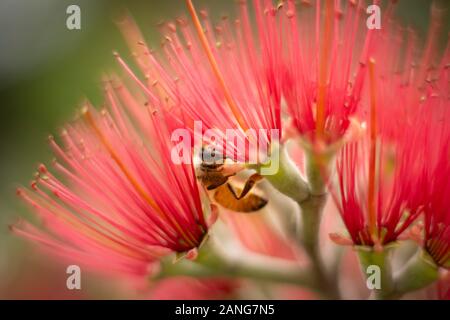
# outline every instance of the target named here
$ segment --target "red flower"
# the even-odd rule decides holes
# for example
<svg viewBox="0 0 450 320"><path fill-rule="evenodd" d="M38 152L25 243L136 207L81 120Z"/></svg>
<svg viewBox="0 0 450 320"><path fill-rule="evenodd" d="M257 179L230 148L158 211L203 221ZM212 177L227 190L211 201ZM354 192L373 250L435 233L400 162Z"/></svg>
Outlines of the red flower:
<svg viewBox="0 0 450 320"><path fill-rule="evenodd" d="M403 32L390 23L386 29L374 39L373 58L369 64L369 93L370 99L367 103L370 122L368 131L361 141L348 143L339 153L336 163L338 178L338 186L333 188L335 199L353 243L359 245L368 245L385 244L395 241L415 220L425 210L427 237L439 262L448 258L449 215L445 203L445 192L449 187L447 181L449 149L448 132L448 111L450 107L448 96L448 50L437 68L429 68L430 55L436 34L432 33L424 52L418 68L413 64L416 47L414 37L410 35L406 48L405 59L401 61L394 57L400 56L402 45L401 37ZM393 73L393 67L405 71ZM435 237L440 240L434 242Z"/></svg>
<svg viewBox="0 0 450 320"><path fill-rule="evenodd" d="M360 1L348 1L345 8L340 8L337 1L316 1L314 6L310 1L301 1L301 10L296 10L294 0L288 0L286 10L283 16L283 32L286 36L286 55L284 60L285 68L282 87L287 106L295 127L304 138L311 142L319 142L327 144L332 144L343 137L350 125L350 119L356 112L360 103L365 76L367 59L371 51L371 38L373 32L368 30L365 24L365 17L363 5ZM320 17L323 5L325 14Z"/></svg>
<svg viewBox="0 0 450 320"><path fill-rule="evenodd" d="M450 268L450 212L448 196L450 193L450 182L449 178L450 174L450 134L442 150L443 154L438 164L432 173L432 177L430 183L430 188L426 189L428 192L428 204L424 207L425 219L425 226L424 245L426 250L438 265Z"/></svg>
<svg viewBox="0 0 450 320"><path fill-rule="evenodd" d="M450 268L450 211L448 194L450 194L450 127L448 121L450 117L450 98L448 95L448 85L450 78L450 71L449 67L450 59L450 46L438 70L438 76L437 80L433 81L429 88L429 97L426 110L429 114L425 119L428 130L428 132L424 139L428 141L426 158L427 168L423 175L424 183L420 185L422 190L426 195L426 204L424 207L424 246L437 265Z"/></svg>
<svg viewBox="0 0 450 320"><path fill-rule="evenodd" d="M273 137L271 129L278 130L276 134L281 135L281 63L281 41L276 22L276 11L270 1L265 1L263 6L260 1L254 1L256 14L257 30L252 29L246 1L240 1L240 18L235 21L225 18L213 27L205 10L198 16L191 1L186 1L194 23L190 25L185 18L178 18L176 23L169 23L163 26L163 31L166 35L163 44L163 56L159 57L149 49L136 25L129 17L124 17L118 23L134 53L141 70L148 79L148 83L141 85L149 95L157 97L171 109L183 115L179 125L192 128L192 121L201 121L203 132L208 129L218 129L224 141L223 149L228 149L229 154L233 154L233 158L243 162L248 161L250 143L270 144ZM227 129L238 129L238 138L246 142L246 147L239 149L234 141L225 141ZM119 61L132 78L137 79L123 60L119 56ZM259 129L266 129L263 133L259 134Z"/></svg>
<svg viewBox="0 0 450 320"><path fill-rule="evenodd" d="M204 217L193 165L189 164L175 165L171 159L170 131L173 126L170 119L164 110L153 110L147 108L122 85L114 82L114 88L108 81L105 87L108 109L99 113L86 104L82 112L81 119L65 128L61 136L65 148L60 147L51 137L50 144L59 160L54 162L55 176L42 164L30 190L21 187L17 193L32 206L43 223L42 227L36 227L25 221L12 227L14 232L39 243L58 255L73 261L79 261L104 272L112 271L137 275L147 274L152 262L171 251L184 252L199 247L208 230Z"/></svg>

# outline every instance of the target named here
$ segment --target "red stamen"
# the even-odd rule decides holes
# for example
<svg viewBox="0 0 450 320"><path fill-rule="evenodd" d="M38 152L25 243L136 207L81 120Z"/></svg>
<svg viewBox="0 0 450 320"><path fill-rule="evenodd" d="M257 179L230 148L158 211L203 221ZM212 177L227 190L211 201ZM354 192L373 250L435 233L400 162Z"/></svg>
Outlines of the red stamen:
<svg viewBox="0 0 450 320"><path fill-rule="evenodd" d="M203 48L206 54L212 68L215 76L219 82L224 94L226 100L230 108L238 123L245 132L249 129L246 123L226 84L223 76L220 70L216 60L213 54L207 38L204 33L203 28L197 14L194 6L191 0L186 0L186 3L194 24L196 30L200 39Z"/></svg>
<svg viewBox="0 0 450 320"><path fill-rule="evenodd" d="M317 102L316 119L316 136L317 140L323 140L325 132L325 117L326 95L326 91L328 75L328 66L329 54L331 47L333 29L334 15L335 10L334 5L334 0L325 0L325 14L324 29L323 40L321 49L319 77L318 92Z"/></svg>
<svg viewBox="0 0 450 320"><path fill-rule="evenodd" d="M368 206L369 228L371 234L374 240L377 238L376 231L376 209L376 175L377 133L377 109L375 75L375 60L370 58L369 65L370 91L370 144L369 167L368 196Z"/></svg>
<svg viewBox="0 0 450 320"><path fill-rule="evenodd" d="M97 125L92 115L89 110L84 110L83 114L86 121L92 128L113 159L130 182L136 190L156 212L163 220L167 222L171 222L177 230L182 236L185 241L191 246L196 247L195 239L190 239L186 234L177 221L164 213L164 212L143 188L128 169L114 150L110 143L103 134L100 129Z"/></svg>

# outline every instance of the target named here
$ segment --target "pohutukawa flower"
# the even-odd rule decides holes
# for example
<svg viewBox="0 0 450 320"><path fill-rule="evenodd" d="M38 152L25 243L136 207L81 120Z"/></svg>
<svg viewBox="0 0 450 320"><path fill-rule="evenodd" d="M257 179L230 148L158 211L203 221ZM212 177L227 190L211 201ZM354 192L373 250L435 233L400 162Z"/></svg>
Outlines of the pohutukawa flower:
<svg viewBox="0 0 450 320"><path fill-rule="evenodd" d="M141 69L148 79L150 85L145 90L157 90L171 107L177 107L186 119L202 121L202 133L208 129L218 129L218 135L222 134L224 145L223 149L235 159L244 162L248 160L250 144L270 144L272 140L271 129L276 130L277 138L281 135L282 120L281 115L281 40L276 22L276 10L271 1L254 1L256 15L257 29L252 29L246 1L239 1L240 18L234 21L224 17L215 27L210 23L206 10L198 14L190 0L187 3L193 24L184 18L179 18L175 23L163 24L163 30L166 34L163 44L164 56L158 58L146 45L137 27L129 17L124 17L118 23L135 55ZM238 129L237 138L247 144L244 148L239 148L236 143L225 136L227 129ZM123 60L118 58L127 71L132 73ZM259 129L265 130L260 134Z"/></svg>
<svg viewBox="0 0 450 320"><path fill-rule="evenodd" d="M17 193L31 205L42 222L41 228L24 221L12 227L14 232L42 245L58 255L80 262L104 272L110 271L139 275L147 275L154 261L171 252L190 252L188 257L194 257L197 249L205 239L208 229L192 164L174 164L171 160L170 152L172 144L170 140L171 119L164 110L147 108L116 80L113 84L106 82L105 89L108 108L99 113L87 103L82 111L81 118L64 129L61 138L65 147L61 147L51 137L50 144L58 159L54 163L55 175L43 165L39 165L39 172L31 185L31 189L20 188Z"/></svg>
<svg viewBox="0 0 450 320"><path fill-rule="evenodd" d="M393 18L393 0L384 12L381 30L369 30L366 24L366 2L361 0L281 1L275 6L272 0L253 0L253 17L245 0L238 1L239 17L235 22L226 17L214 26L205 11L196 12L192 0L185 0L190 17L159 25L165 37L160 50L154 51L148 46L134 21L126 14L117 21L139 69L140 75L116 52L115 56L130 82L125 85L115 74L104 78L106 108L99 112L86 101L77 120L66 126L57 142L51 137L50 144L57 158L51 170L41 164L31 187L18 189L18 195L33 208L39 219L36 223L22 221L11 227L13 231L57 255L100 271L142 277L157 272L159 281L169 276L212 277L213 283L193 282L221 293L234 292L235 282L225 278L233 277L292 284L308 288L327 298L341 298L339 279L335 274L340 264L325 265L327 250L320 242L321 217L330 191L350 237L332 234L331 239L338 244L364 246L359 252L361 267L377 264L381 270L381 289L373 292L378 298L393 298L424 287L437 280L450 263L450 212L447 197L450 192L450 99L449 94L450 48L439 59L437 42L442 16L433 5L432 22L424 48L420 47L413 32L399 27ZM280 214L274 227L263 215L250 215L280 196L271 188L264 188L263 195L249 191L265 176L274 188L292 200L284 206L270 206ZM422 249L394 272L389 254L392 243L407 238L419 239ZM219 245L230 239L218 231L215 243L202 247L219 212L218 206L209 204L208 197L225 208L224 219L234 236L224 251ZM300 173L283 143L292 136L300 137ZM216 153L232 158L231 164L201 162L195 169L195 147L201 147L203 157L215 158ZM276 172L263 173L267 166L259 151L277 151ZM239 171L250 168L257 170L237 189L228 179ZM173 265L165 256L175 253L194 260L201 246L203 250L196 262L183 261ZM254 257L242 257L226 250L240 242ZM178 129L188 129L192 140L173 140ZM304 269L297 252L304 252L310 262ZM302 224L297 221L292 205L301 211ZM202 135L202 145L196 145L196 134ZM328 169L335 154L335 171ZM250 161L255 159L253 148L257 148L257 164ZM170 292L177 289L168 281ZM286 118L281 106L286 106Z"/></svg>
<svg viewBox="0 0 450 320"><path fill-rule="evenodd" d="M433 81L433 85L429 90L429 94L426 100L433 102L431 106L429 101L427 110L428 114L424 120L428 129L423 140L428 140L427 152L425 160L427 164L427 170L423 172L423 176L421 188L425 194L424 201L424 238L423 245L425 249L433 259L437 265L450 269L450 211L448 197L450 190L450 129L447 122L446 122L450 115L450 98L448 95L448 85L450 77L450 71L449 67L450 59L450 46L446 53L445 58L438 69L438 78Z"/></svg>
<svg viewBox="0 0 450 320"><path fill-rule="evenodd" d="M282 15L282 21L279 32L285 34L286 51L284 59L284 70L282 86L282 92L294 125L305 140L312 144L317 143L323 146L332 144L342 138L351 124L351 118L359 108L367 67L367 60L371 52L372 34L378 30L367 30L365 15L365 5L360 1L347 1L345 7L340 7L340 1L301 1L297 10L295 1L288 0Z"/></svg>
<svg viewBox="0 0 450 320"><path fill-rule="evenodd" d="M410 152L398 145L394 146L390 144L381 146L378 155L373 156L374 152L369 141L352 142L347 145L339 152L336 167L338 178L338 183L336 201L344 222L351 238L351 243L335 235L331 236L334 241L340 244L351 244L369 246L387 244L396 240L420 214L421 206L408 206L409 203L414 203L416 185L410 186L411 179L402 179L402 174L413 174Z"/></svg>
<svg viewBox="0 0 450 320"><path fill-rule="evenodd" d="M447 151L447 155L442 157L442 160L436 168L434 175L434 179L429 195L429 202L424 208L425 221L424 236L424 245L425 249L433 259L437 265L450 269L450 209L448 203L448 195L450 191L450 183L448 178L450 173L449 157L450 153L450 139L445 146L445 150Z"/></svg>
<svg viewBox="0 0 450 320"><path fill-rule="evenodd" d="M449 224L443 198L438 195L447 187L445 178L440 178L447 168L449 144L440 142L448 131L443 124L437 125L448 117L449 104L448 95L448 53L444 54L438 68L429 68L429 61L430 44L435 40L430 38L418 68L414 68L413 59L416 48L410 36L407 46L406 59L402 62L389 57L400 53L402 45L398 40L401 31L394 32L388 25L388 31L375 39L378 44L373 53L378 63L372 58L369 63L369 83L368 87L370 123L366 134L361 141L351 142L340 151L336 163L338 182L334 195L353 244L370 246L387 244L396 240L415 220L424 210L429 211L426 215L428 237L449 237L445 226ZM439 247L438 261L448 258L447 247L439 241L433 244ZM430 198L435 200L436 209L425 206ZM343 238L333 235L334 239L341 243L349 243ZM398 68L405 71L392 74ZM436 169L430 173L429 167Z"/></svg>

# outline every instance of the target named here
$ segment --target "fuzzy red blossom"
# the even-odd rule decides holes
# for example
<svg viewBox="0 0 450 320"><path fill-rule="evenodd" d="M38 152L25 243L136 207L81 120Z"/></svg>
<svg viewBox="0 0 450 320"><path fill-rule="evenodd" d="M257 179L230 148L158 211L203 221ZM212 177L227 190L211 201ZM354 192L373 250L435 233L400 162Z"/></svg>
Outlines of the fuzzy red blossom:
<svg viewBox="0 0 450 320"><path fill-rule="evenodd" d="M294 126L304 139L312 143L318 142L323 145L330 145L341 139L347 131L351 123L351 119L357 111L360 103L367 67L367 61L371 50L373 33L378 31L368 29L365 24L365 4L361 1L348 1L344 3L337 1L302 1L298 4L292 0L288 0L283 13L279 32L285 34L286 51L284 59L284 70L282 86L282 91Z"/></svg>
<svg viewBox="0 0 450 320"><path fill-rule="evenodd" d="M184 17L161 26L165 36L162 46L162 54L157 54L148 47L134 22L127 15L117 22L123 32L141 70L147 79L144 90L157 93L168 106L183 115L179 125L193 129L193 120L202 122L202 133L208 129L217 129L224 141L223 145L218 146L239 161L248 161L249 149L259 143L269 145L272 140L271 129L278 130L276 134L281 135L281 52L281 40L277 25L277 10L270 1L254 1L256 25L256 29L252 27L247 1L239 1L240 18L233 20L225 17L215 26L210 21L206 11L196 12L191 1L187 1L188 7L193 23ZM237 138L246 144L244 148L239 148L238 143L226 138L226 129L237 129ZM132 73L127 64L119 56L119 61L135 80L139 78ZM260 133L259 129L265 130Z"/></svg>
<svg viewBox="0 0 450 320"><path fill-rule="evenodd" d="M450 99L448 87L450 76L450 50L447 48L446 58L440 66L437 80L433 81L433 85L430 89L434 103L434 110L428 110L433 113L425 119L428 128L428 132L424 139L428 140L428 146L426 160L428 169L424 174L422 190L427 196L424 208L424 239L423 244L426 250L433 259L437 265L450 269L450 211L448 197L450 190L450 128L447 122L450 116Z"/></svg>
<svg viewBox="0 0 450 320"><path fill-rule="evenodd" d="M367 131L359 141L349 143L339 152L336 164L338 183L334 188L334 196L352 241L356 245L378 245L387 244L397 240L404 231L425 211L428 236L448 237L448 216L444 209L445 196L441 194L446 187L445 168L448 164L448 142L442 143L444 132L449 132L444 120L448 118L449 101L448 96L448 50L438 62L438 67L430 68L430 52L434 52L436 34L431 33L425 48L417 61L418 52L416 38L410 31L406 45L402 41L405 32L389 23L383 32L374 39L378 45L371 51L374 58L370 60L367 89L370 99L364 102L370 121L367 125ZM448 239L447 246L439 244L439 260L444 258L443 251L448 250ZM404 56L400 54L402 47L406 47ZM430 206L436 206L442 209L438 210Z"/></svg>
<svg viewBox="0 0 450 320"><path fill-rule="evenodd" d="M411 198L417 195L417 185L408 183L411 179L402 179L403 174L414 174L411 169L411 163L406 158L412 158L409 151L399 146L385 146L379 159L380 165L375 169L370 168L370 143L366 141L357 143L353 142L345 146L338 156L336 166L338 178L337 197L338 208L341 213L344 222L354 244L372 246L376 244L387 244L397 239L420 214L421 206L408 206L408 202L415 202ZM375 178L377 182L375 186L370 184ZM373 178L370 170L376 170Z"/></svg>
<svg viewBox="0 0 450 320"><path fill-rule="evenodd" d="M51 171L42 164L30 189L21 188L17 191L21 198L32 206L43 225L35 226L24 220L11 228L14 232L37 243L69 261L81 263L104 273L118 273L138 276L148 274L156 261L169 252L184 252L197 249L205 238L208 228L205 220L193 165L189 164L176 165L171 159L170 151L172 146L170 139L171 121L165 111L148 107L116 80L112 83L106 80L105 89L107 109L98 112L86 102L79 120L66 126L61 135L62 146L51 137L50 144L57 157Z"/></svg>
<svg viewBox="0 0 450 320"><path fill-rule="evenodd" d="M444 153L440 161L436 167L433 173L434 178L430 189L428 189L429 193L429 200L427 204L424 208L424 226L424 246L426 250L433 259L437 265L450 268L450 211L448 197L450 190L450 183L449 179L450 171L450 140L449 138L444 146Z"/></svg>
<svg viewBox="0 0 450 320"><path fill-rule="evenodd" d="M421 98L423 109L420 126L422 135L417 140L425 146L425 156L423 160L426 164L426 168L422 173L422 178L419 185L421 191L424 196L423 202L424 220L424 234L423 245L425 249L433 259L437 265L448 268L450 264L450 210L448 204L448 195L450 191L450 182L448 178L450 174L450 127L447 122L450 117L450 98L449 94L450 72L450 46L447 46L442 59L435 62L435 66L421 75L425 80L423 87L425 92ZM429 49L429 59L433 59ZM430 40L429 47L434 43Z"/></svg>

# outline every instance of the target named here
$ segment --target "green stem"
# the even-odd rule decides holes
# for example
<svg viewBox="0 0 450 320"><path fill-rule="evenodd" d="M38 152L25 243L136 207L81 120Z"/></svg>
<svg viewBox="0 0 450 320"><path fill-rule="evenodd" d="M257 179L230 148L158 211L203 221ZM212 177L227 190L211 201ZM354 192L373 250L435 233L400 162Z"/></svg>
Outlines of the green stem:
<svg viewBox="0 0 450 320"><path fill-rule="evenodd" d="M320 227L323 211L327 198L326 194L319 196L315 196L311 195L308 199L298 204L300 205L302 214L302 232L300 238L302 244L311 261L313 267L312 271L318 286L323 296L328 299L339 299L340 297L336 275L330 275L328 273L320 253L319 241L320 237Z"/></svg>
<svg viewBox="0 0 450 320"><path fill-rule="evenodd" d="M327 201L326 184L323 177L324 171L328 169L329 162L325 156L311 151L306 152L306 174L308 179L309 197L303 201L298 203L301 209L303 224L301 238L302 243L311 260L314 267L314 272L317 283L326 298L335 299L339 299L340 295L338 285L338 276L329 274L326 268L320 253L320 227L324 209Z"/></svg>
<svg viewBox="0 0 450 320"><path fill-rule="evenodd" d="M374 298L379 299L391 299L395 298L395 289L390 261L391 249L390 247L384 247L382 251L375 251L372 247L364 246L360 246L355 248L357 249L362 269L363 274L367 276L367 281L366 283L368 288L375 286L372 290Z"/></svg>
<svg viewBox="0 0 450 320"><path fill-rule="evenodd" d="M301 202L308 198L309 194L309 189L308 185L301 176L299 170L289 157L286 148L283 146L273 146L272 153L278 152L279 156L278 160L278 169L275 174L269 175L263 175L278 191L296 201L297 202ZM261 166L251 167L261 172Z"/></svg>
<svg viewBox="0 0 450 320"><path fill-rule="evenodd" d="M439 269L429 255L425 252L421 250L416 253L405 265L402 269L393 276L390 261L390 257L393 246L384 246L384 250L380 252L375 252L372 247L358 247L358 251L363 273L372 276L367 272L370 266L378 266L381 272L380 277L381 287L374 290L374 297L378 299L397 299L407 293L424 288L431 284L438 279L439 273Z"/></svg>
<svg viewBox="0 0 450 320"><path fill-rule="evenodd" d="M320 196L326 194L326 184L323 178L324 171L328 169L329 156L323 154L318 154L312 151L307 151L306 156L306 174L308 179L309 185L310 194L314 196Z"/></svg>
<svg viewBox="0 0 450 320"><path fill-rule="evenodd" d="M255 280L291 284L302 286L315 290L315 284L313 279L305 272L299 269L298 264L285 261L265 258L250 254L245 256L243 259L232 258L217 251L213 246L208 244L200 250L199 257L194 261L184 259L175 263L166 259L161 262L161 271L152 279L159 279L176 276L189 276L199 278L221 277L240 278L246 278Z"/></svg>
<svg viewBox="0 0 450 320"><path fill-rule="evenodd" d="M327 298L335 299L339 299L339 293L337 281L337 277L329 275L326 269L321 256L319 247L320 227L323 210L327 201L326 186L321 170L328 167L328 157L316 154L310 151L307 154L306 174L308 178L308 183L305 182L296 166L289 157L285 148L282 145L279 149L279 169L276 174L265 176L268 181L280 192L297 202L301 210L303 225L301 234L298 238L301 244L309 256L313 267L311 271L320 290L323 296Z"/></svg>
<svg viewBox="0 0 450 320"><path fill-rule="evenodd" d="M395 290L397 295L402 295L406 293L421 289L428 286L438 279L439 273L439 269L430 256L424 250L419 250L406 264L395 276Z"/></svg>

